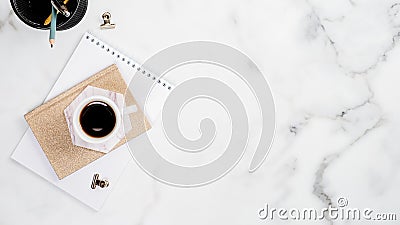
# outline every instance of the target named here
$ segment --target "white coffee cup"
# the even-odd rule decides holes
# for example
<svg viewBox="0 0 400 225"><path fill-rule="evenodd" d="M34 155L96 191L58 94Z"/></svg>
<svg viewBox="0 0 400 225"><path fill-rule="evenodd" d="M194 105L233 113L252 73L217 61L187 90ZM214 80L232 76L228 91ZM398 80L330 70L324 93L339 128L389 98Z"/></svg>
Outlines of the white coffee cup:
<svg viewBox="0 0 400 225"><path fill-rule="evenodd" d="M75 133L84 141L88 143L96 144L100 144L101 143L106 142L117 133L121 125L121 113L118 108L116 104L110 99L106 97L98 95L94 96L92 96L85 99L81 101L75 110L73 114L73 120L72 122ZM80 122L80 116L82 112L82 111L87 105L91 103L92 102L103 102L109 106L111 107L114 112L116 121L113 129L110 133L105 136L101 137L93 137L87 134L83 129Z"/></svg>

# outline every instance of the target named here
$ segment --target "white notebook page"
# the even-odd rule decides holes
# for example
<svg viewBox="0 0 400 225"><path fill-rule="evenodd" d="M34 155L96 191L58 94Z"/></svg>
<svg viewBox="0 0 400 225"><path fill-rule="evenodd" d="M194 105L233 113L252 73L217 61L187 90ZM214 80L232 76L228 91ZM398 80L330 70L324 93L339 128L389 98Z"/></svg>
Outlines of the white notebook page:
<svg viewBox="0 0 400 225"><path fill-rule="evenodd" d="M63 179L59 180L36 139L29 127L11 157L18 162L87 205L96 210L101 208L127 164L132 158L126 144L118 148ZM133 88L131 88L132 93L138 103L140 108L143 110L148 90L153 84L153 80L145 76L135 75L140 64L126 56L89 33L85 33L54 86L46 98L46 101L60 94L75 85L112 64L116 64L127 84L132 80ZM159 85L154 88L146 103L146 115L150 123L154 123L157 119L163 104L170 90L167 88L172 86L167 82L163 80L167 85ZM103 189L97 188L94 190L90 188L92 178L95 173L99 173L102 178L107 178L111 186Z"/></svg>

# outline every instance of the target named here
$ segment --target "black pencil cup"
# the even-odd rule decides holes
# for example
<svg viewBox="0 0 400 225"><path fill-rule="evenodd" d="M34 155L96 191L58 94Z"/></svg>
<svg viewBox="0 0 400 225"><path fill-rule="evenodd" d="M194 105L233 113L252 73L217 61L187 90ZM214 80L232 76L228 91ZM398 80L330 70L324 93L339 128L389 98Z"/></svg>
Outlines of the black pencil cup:
<svg viewBox="0 0 400 225"><path fill-rule="evenodd" d="M50 0L10 0L13 9L15 13L23 22L29 26L37 29L41 29L45 30L50 28L50 24L44 25L45 21L51 13L52 6ZM70 0L64 5L66 5L71 16L67 17L60 14L57 17L57 30L66 30L71 28L78 24L83 18L87 10L88 0Z"/></svg>

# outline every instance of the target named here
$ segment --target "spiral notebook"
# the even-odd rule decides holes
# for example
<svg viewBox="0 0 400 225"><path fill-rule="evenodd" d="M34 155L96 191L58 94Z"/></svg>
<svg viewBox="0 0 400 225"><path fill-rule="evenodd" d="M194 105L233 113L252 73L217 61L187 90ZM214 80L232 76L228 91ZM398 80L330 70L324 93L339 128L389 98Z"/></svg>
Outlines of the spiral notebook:
<svg viewBox="0 0 400 225"><path fill-rule="evenodd" d="M145 113L147 118L151 124L155 122L160 114L163 103L172 88L171 84L164 80L153 79L157 75L144 76L139 73L135 73L139 70L145 70L138 63L89 33L85 33L54 86L45 100L46 101L53 98L112 64L116 64L122 76L127 84L131 83L130 89L138 105L142 110L146 107ZM11 157L18 162L95 210L99 210L103 205L106 199L111 192L118 179L126 166L132 159L127 144L123 145L68 176L60 180L55 173L52 167L34 136L31 129L28 128ZM109 187L103 189L99 188L93 190L91 187L92 178L95 173L99 173L102 178L107 178L110 184ZM149 96L146 95L152 86L156 83Z"/></svg>

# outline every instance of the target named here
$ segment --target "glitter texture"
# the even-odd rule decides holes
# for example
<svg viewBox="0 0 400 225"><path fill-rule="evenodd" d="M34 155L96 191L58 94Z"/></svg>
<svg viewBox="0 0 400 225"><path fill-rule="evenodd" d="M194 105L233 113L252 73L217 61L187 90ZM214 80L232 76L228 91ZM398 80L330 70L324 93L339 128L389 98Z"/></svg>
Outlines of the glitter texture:
<svg viewBox="0 0 400 225"><path fill-rule="evenodd" d="M127 86L120 73L116 65L112 65L101 71L56 97L41 105L25 115L25 118L59 179L62 179L101 157L105 155L104 153L73 145L66 120L64 114L64 110L88 85L124 94L127 89ZM131 129L121 141L116 145L114 149L125 143L127 139L131 139L145 132L150 129L150 125L142 112L139 108L137 111L129 115L133 129ZM137 104L131 93L128 91L126 98L126 105L128 106Z"/></svg>

